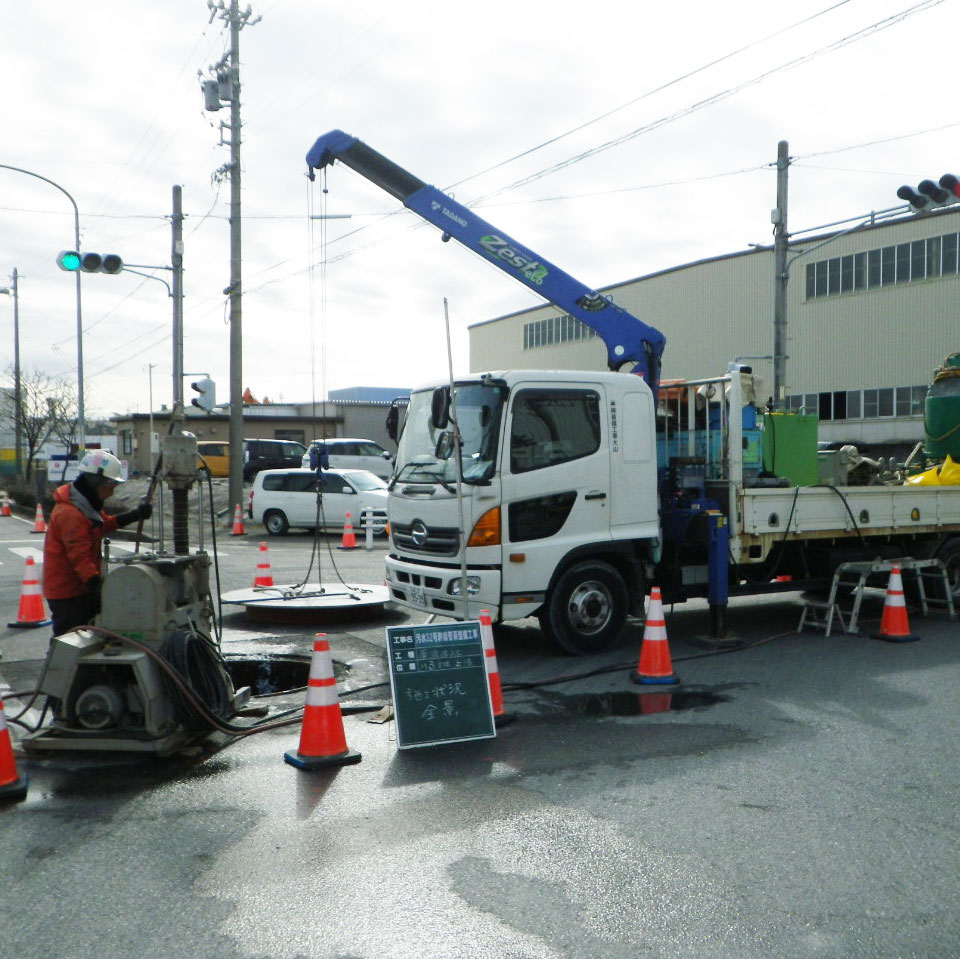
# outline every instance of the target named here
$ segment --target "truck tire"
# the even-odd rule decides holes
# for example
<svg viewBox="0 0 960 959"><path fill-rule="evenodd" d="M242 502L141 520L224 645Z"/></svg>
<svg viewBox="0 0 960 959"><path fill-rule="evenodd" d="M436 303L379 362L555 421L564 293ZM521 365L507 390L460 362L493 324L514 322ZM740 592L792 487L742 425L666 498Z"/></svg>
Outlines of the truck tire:
<svg viewBox="0 0 960 959"><path fill-rule="evenodd" d="M289 526L286 516L282 511L276 510L270 510L264 516L263 522L268 534L282 536L288 532Z"/></svg>
<svg viewBox="0 0 960 959"><path fill-rule="evenodd" d="M575 564L561 574L549 595L546 603L539 615L541 629L552 638L568 653L579 655L602 652L613 646L623 627L627 616L628 593L623 577L612 565L597 559Z"/></svg>

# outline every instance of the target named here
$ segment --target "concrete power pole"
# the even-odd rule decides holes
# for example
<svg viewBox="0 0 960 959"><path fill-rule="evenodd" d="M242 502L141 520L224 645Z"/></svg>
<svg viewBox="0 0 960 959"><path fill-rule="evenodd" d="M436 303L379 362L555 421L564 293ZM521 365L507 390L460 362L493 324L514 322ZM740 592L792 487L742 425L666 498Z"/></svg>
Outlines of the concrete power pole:
<svg viewBox="0 0 960 959"><path fill-rule="evenodd" d="M218 172L229 175L231 186L230 213L230 283L225 292L229 297L230 311L230 413L228 434L230 447L229 504L233 506L241 504L243 491L242 457L243 441L242 322L241 197L241 175L240 62L239 39L242 27L260 22L259 16L251 20L252 10L248 7L244 12L240 12L238 0L231 0L228 9L223 0L208 0L212 21L217 15L230 25L230 52L210 70L216 78L202 82L206 110L219 110L221 101L230 103L230 122L226 125L229 129L230 162Z"/></svg>
<svg viewBox="0 0 960 959"><path fill-rule="evenodd" d="M787 223L788 191L788 170L790 161L787 141L783 140L778 143L777 176L777 205L773 211L775 268L773 358L773 400L775 408L782 408L785 394L787 350L787 286L788 282L787 253L789 237Z"/></svg>
<svg viewBox="0 0 960 959"><path fill-rule="evenodd" d="M171 249L173 313L173 402L175 412L183 407L183 287L182 280L183 248L182 229L183 220L182 205L182 186L174 185L172 189L172 226Z"/></svg>

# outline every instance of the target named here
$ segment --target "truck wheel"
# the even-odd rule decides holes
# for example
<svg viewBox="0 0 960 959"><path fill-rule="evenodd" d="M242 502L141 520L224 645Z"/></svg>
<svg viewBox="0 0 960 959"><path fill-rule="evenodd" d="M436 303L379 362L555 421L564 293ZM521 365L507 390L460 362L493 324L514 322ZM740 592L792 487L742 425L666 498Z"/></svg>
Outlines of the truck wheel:
<svg viewBox="0 0 960 959"><path fill-rule="evenodd" d="M264 526L269 534L279 536L284 535L288 532L289 526L286 516L283 512L276 510L271 510L266 513L264 517Z"/></svg>
<svg viewBox="0 0 960 959"><path fill-rule="evenodd" d="M601 652L610 648L617 638L626 620L628 596L626 586L620 573L610 564L600 561L584 561L569 568L558 579L540 615L541 629L555 640L567 652L577 655Z"/></svg>

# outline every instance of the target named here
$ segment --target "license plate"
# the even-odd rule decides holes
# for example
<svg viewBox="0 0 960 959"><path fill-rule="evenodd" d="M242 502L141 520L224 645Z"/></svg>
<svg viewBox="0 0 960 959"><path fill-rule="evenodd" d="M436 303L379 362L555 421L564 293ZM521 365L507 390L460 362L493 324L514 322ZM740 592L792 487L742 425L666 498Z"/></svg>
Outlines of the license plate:
<svg viewBox="0 0 960 959"><path fill-rule="evenodd" d="M410 585L407 590L409 601L417 606L426 607L426 599L424 587Z"/></svg>

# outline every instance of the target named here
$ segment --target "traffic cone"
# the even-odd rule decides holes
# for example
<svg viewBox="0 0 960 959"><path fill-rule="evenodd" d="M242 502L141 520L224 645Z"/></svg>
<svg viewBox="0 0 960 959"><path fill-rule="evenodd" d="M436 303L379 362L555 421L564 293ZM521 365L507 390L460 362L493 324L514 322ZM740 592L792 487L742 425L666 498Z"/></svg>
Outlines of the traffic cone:
<svg viewBox="0 0 960 959"><path fill-rule="evenodd" d="M231 534L232 536L241 535L245 535L245 529L243 524L240 504L236 504L235 512Z"/></svg>
<svg viewBox="0 0 960 959"><path fill-rule="evenodd" d="M906 642L919 640L919 636L910 633L906 605L904 597L900 565L893 565L888 584L879 632L871 637L892 642Z"/></svg>
<svg viewBox="0 0 960 959"><path fill-rule="evenodd" d="M344 550L350 550L358 548L351 520L351 515L348 511L345 515L345 520L342 543L338 548Z"/></svg>
<svg viewBox="0 0 960 959"><path fill-rule="evenodd" d="M27 795L28 781L28 776L19 777L13 753L10 734L6 723L2 699L0 699L0 800L21 800Z"/></svg>
<svg viewBox="0 0 960 959"><path fill-rule="evenodd" d="M673 672L662 605L661 592L660 587L652 587L641 647L641 651L637 669L631 677L634 682L644 684L674 684L680 681Z"/></svg>
<svg viewBox="0 0 960 959"><path fill-rule="evenodd" d="M268 557L268 550L266 542L261 542L259 549L260 555L258 559L256 575L254 581L254 587L270 587L274 586L270 563Z"/></svg>
<svg viewBox="0 0 960 959"><path fill-rule="evenodd" d="M483 609L479 615L482 641L485 654L486 671L490 690L491 701L495 723L499 725L509 720L509 716L504 709L503 704L501 684L494 643L491 614L489 610Z"/></svg>
<svg viewBox="0 0 960 959"><path fill-rule="evenodd" d="M32 628L49 625L50 621L46 616L35 562L32 556L27 556L19 604L17 621L8 623L8 627Z"/></svg>
<svg viewBox="0 0 960 959"><path fill-rule="evenodd" d="M0 517L7 517L12 516L12 511L7 492L3 491L2 506L0 506Z"/></svg>
<svg viewBox="0 0 960 959"><path fill-rule="evenodd" d="M329 643L322 632L316 636L311 663L299 746L296 752L289 751L284 754L284 761L300 769L311 770L323 767L359 763L362 757L360 753L347 747Z"/></svg>
<svg viewBox="0 0 960 959"><path fill-rule="evenodd" d="M36 508L35 521L34 526L30 533L46 533L46 526L41 505L38 503Z"/></svg>

